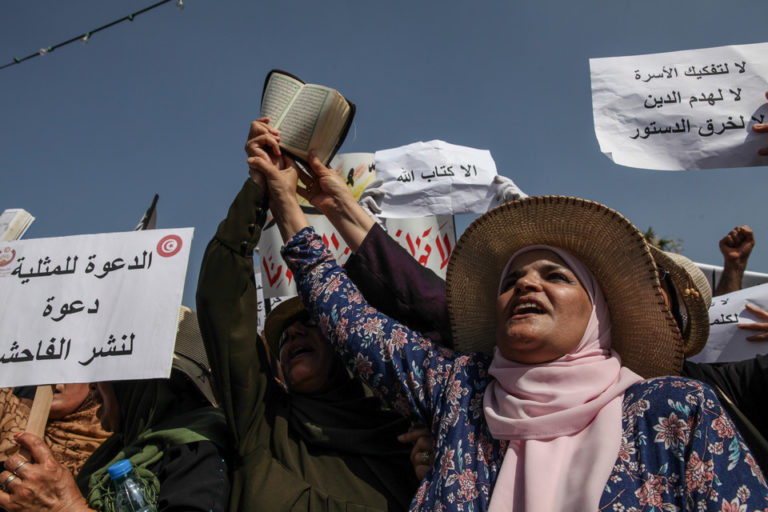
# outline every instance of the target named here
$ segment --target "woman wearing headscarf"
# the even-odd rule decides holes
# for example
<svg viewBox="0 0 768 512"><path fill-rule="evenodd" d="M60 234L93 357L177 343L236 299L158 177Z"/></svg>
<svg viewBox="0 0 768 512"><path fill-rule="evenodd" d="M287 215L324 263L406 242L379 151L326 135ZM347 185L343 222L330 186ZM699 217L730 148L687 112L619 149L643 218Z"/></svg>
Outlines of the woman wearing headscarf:
<svg viewBox="0 0 768 512"><path fill-rule="evenodd" d="M352 251L343 268L371 306L438 344L454 348L445 294L445 281L417 261L364 212L336 172L330 170L324 177L324 186L333 198L333 203L323 211ZM768 413L764 406L764 396L768 387L768 355L732 363L696 363L688 360L701 351L708 339L709 321L708 311L712 294L708 279L692 261L679 254L665 252L651 245L650 249L658 267L662 291L683 336L686 361L679 375L702 381L710 385L746 441L762 470L768 469ZM433 441L427 431L409 433L409 440L416 441L411 457L418 473L425 472L432 465ZM528 197L512 184L506 201ZM765 324L741 324L741 328L765 330ZM720 244L730 243L742 226L734 229ZM753 309L757 316L767 314L761 310ZM372 195L380 193L374 189Z"/></svg>
<svg viewBox="0 0 768 512"><path fill-rule="evenodd" d="M229 494L228 455L226 426L223 414L210 402L213 398L208 368L194 313L182 307L174 355L173 368L169 379L157 379L104 382L95 384L95 397L100 406L96 412L103 427L114 432L93 454L82 467L75 480L70 472L56 462L51 452L38 437L28 433L18 435L16 441L31 453L29 461L19 454L9 457L0 476L4 488L0 494L0 507L11 511L86 511L113 512L115 508L115 494L107 468L121 459L130 459L137 478L141 481L145 498L160 512L201 511L226 512Z"/></svg>
<svg viewBox="0 0 768 512"><path fill-rule="evenodd" d="M50 411L44 434L44 441L52 451L57 460L75 476L89 457L111 434L103 429L96 415L98 405L87 383L74 384L57 384L54 389ZM0 389L0 461L18 450L18 446L13 440L13 436L24 431L30 414L30 406L15 395L13 388Z"/></svg>
<svg viewBox="0 0 768 512"><path fill-rule="evenodd" d="M418 485L408 458L409 449L397 441L397 435L407 431L410 422L402 416L383 407L378 399L371 396L359 379L350 376L298 299L282 303L266 318L265 333L269 349L259 340L257 322L258 301L254 279L253 252L260 235L266 209L266 189L262 174L252 171L206 250L198 282L197 300L200 324L238 457L233 469L231 511L372 511L405 510ZM270 158L280 159L275 131L262 119L252 124L248 145L270 147ZM282 379L268 362L279 358Z"/></svg>
<svg viewBox="0 0 768 512"><path fill-rule="evenodd" d="M707 278L691 260L679 254L664 252L651 245L651 251L659 270L662 291L683 336L686 361L680 374L685 377L697 379L710 385L746 441L762 470L768 469L768 414L764 406L764 396L768 387L768 355L725 365L718 363L695 363L688 359L700 352L707 342L709 331L709 309L712 292ZM338 225L340 233L353 251L343 268L370 304L380 311L437 343L452 348L453 342L445 294L445 282L433 272L419 263L372 220L358 215L352 225L338 222L338 211L358 209L354 199L344 187L333 187L336 202L344 207L326 211L330 223ZM412 460L418 471L425 471L432 463L433 439L423 432L412 453ZM327 179L332 179L336 173L328 172ZM750 327L757 324L743 324Z"/></svg>
<svg viewBox="0 0 768 512"><path fill-rule="evenodd" d="M768 491L761 472L709 388L697 382L674 377L648 378L678 373L683 359L683 340L659 290L658 274L646 242L635 227L615 211L591 201L557 197L530 198L503 205L475 221L462 236L449 263L447 294L455 345L463 354L444 350L368 306L307 223L293 197L298 177L292 165L281 169L256 150L248 163L265 174L284 241L284 256L296 278L303 300L339 353L391 403L418 411L437 441L435 462L411 505L413 509L570 510L696 508L700 510L764 506ZM329 199L316 158L309 162L316 172L304 178L300 194L315 204Z"/></svg>

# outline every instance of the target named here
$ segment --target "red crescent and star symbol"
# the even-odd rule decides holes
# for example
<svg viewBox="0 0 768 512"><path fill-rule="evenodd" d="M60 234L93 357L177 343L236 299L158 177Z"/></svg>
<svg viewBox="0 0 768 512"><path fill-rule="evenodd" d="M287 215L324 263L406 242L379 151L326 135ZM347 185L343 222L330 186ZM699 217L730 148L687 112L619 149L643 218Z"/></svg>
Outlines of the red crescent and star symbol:
<svg viewBox="0 0 768 512"><path fill-rule="evenodd" d="M159 241L156 248L157 254L163 257L171 257L177 254L182 249L182 239L177 235L167 235Z"/></svg>

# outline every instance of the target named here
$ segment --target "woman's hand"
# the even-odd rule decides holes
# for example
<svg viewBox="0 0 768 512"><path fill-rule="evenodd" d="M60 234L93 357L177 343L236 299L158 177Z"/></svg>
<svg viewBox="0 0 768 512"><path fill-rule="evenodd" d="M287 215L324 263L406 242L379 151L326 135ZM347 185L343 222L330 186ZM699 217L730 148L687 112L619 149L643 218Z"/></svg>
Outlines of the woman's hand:
<svg viewBox="0 0 768 512"><path fill-rule="evenodd" d="M5 471L0 472L0 507L10 512L23 511L56 512L72 512L91 511L82 495L71 473L55 460L51 451L38 436L30 433L23 433L16 436L16 441L31 454L31 461L18 454L10 456L5 462Z"/></svg>
<svg viewBox="0 0 768 512"><path fill-rule="evenodd" d="M724 257L724 264L720 279L715 290L714 296L722 295L740 290L742 286L743 275L746 269L748 259L755 244L754 235L752 229L746 225L734 227L719 243L719 248Z"/></svg>
<svg viewBox="0 0 768 512"><path fill-rule="evenodd" d="M725 265L731 264L736 265L741 268L745 268L750 254L755 244L754 234L751 228L746 224L741 226L737 226L726 235L719 243L720 250L724 257Z"/></svg>
<svg viewBox="0 0 768 512"><path fill-rule="evenodd" d="M263 179L269 193L278 200L295 199L297 180L297 167L291 158L282 154L279 147L279 132L269 125L269 118L261 118L251 123L249 135L245 148L248 158L249 173L254 181Z"/></svg>
<svg viewBox="0 0 768 512"><path fill-rule="evenodd" d="M759 133L763 134L768 133L768 123L762 123L760 124L756 124L751 127L755 133ZM762 156L768 156L768 147L764 147L759 150L758 154ZM768 99L768 92L766 92L766 99Z"/></svg>
<svg viewBox="0 0 768 512"><path fill-rule="evenodd" d="M255 169L251 165L251 158L256 156L258 148L262 153L257 154L262 157L264 152L271 163L279 168L285 167L285 162L280 150L279 144L280 138L278 130L270 125L270 118L264 117L252 122L250 128L248 138L245 147L246 154L248 155L249 169L249 173L253 181L265 188L266 185L263 174Z"/></svg>
<svg viewBox="0 0 768 512"><path fill-rule="evenodd" d="M338 172L325 166L313 153L309 161L310 166L309 174L301 173L299 177L304 188L298 188L298 193L326 216L340 234L352 251L356 251L375 222L359 205L347 185Z"/></svg>
<svg viewBox="0 0 768 512"><path fill-rule="evenodd" d="M413 447L410 456L411 461L416 475L420 481L424 478L434 462L434 458L433 439L428 429L422 426L418 426L413 428L406 433L398 436L398 440L402 443L413 443Z"/></svg>
<svg viewBox="0 0 768 512"><path fill-rule="evenodd" d="M744 324L738 324L738 328L748 330L761 331L761 333L750 336L746 338L749 341L764 341L768 340L768 311L763 310L749 303L745 303L745 308L752 312L756 316L763 321L759 322Z"/></svg>
<svg viewBox="0 0 768 512"><path fill-rule="evenodd" d="M298 193L326 216L342 209L343 205L351 202L356 203L351 191L338 172L325 166L315 155L311 154L309 161L310 167L310 175L302 173L299 177L304 188L298 189Z"/></svg>
<svg viewBox="0 0 768 512"><path fill-rule="evenodd" d="M263 118L252 123L250 137L246 145L247 159L252 179L258 183L257 179L262 175L270 199L269 206L274 216L284 242L287 242L295 233L310 225L297 201L298 170L294 161L286 155L276 155L275 152L279 150L274 132L264 123Z"/></svg>

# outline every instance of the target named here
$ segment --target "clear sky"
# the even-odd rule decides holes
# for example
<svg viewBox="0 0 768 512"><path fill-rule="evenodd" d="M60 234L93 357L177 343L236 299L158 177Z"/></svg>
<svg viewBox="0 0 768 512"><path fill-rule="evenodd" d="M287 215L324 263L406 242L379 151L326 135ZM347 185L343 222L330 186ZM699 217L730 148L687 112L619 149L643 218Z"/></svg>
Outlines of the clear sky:
<svg viewBox="0 0 768 512"><path fill-rule="evenodd" d="M248 173L243 148L250 121L257 117L263 80L270 68L283 68L311 82L333 86L357 104L359 113L341 152L366 152L434 139L490 150L500 173L510 177L527 193L576 195L604 203L623 213L643 230L650 225L662 236L683 239L684 254L697 261L721 265L717 241L737 224L751 224L758 240L748 269L768 273L768 219L766 215L767 167L683 172L662 172L620 167L601 154L594 134L588 59L768 41L766 0L715 2L708 0L584 1L393 1L339 0L319 1L185 0L185 10L176 9L173 2L93 36L87 45L76 43L0 72L0 208L23 207L37 218L25 237L32 238L132 230L155 192L160 194L158 228L195 227L195 233L183 302L194 308L194 294L203 250ZM26 0L0 3L0 65L99 26L150 5L153 0Z"/></svg>

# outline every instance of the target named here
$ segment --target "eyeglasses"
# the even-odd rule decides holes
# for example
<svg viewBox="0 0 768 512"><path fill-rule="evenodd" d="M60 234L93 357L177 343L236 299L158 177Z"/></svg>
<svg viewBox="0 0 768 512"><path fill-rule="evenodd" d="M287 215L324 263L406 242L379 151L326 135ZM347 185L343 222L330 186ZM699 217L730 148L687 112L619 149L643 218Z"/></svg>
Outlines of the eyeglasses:
<svg viewBox="0 0 768 512"><path fill-rule="evenodd" d="M660 282L666 280L670 275L669 271L664 268L660 266L657 266L657 268L659 276L659 280Z"/></svg>

